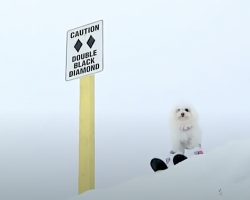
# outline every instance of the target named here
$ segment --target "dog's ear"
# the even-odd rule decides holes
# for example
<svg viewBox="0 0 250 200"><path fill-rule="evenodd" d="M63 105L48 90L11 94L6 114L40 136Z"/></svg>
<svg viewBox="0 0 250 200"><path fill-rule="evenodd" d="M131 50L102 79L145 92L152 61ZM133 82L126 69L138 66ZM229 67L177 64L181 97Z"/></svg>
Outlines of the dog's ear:
<svg viewBox="0 0 250 200"><path fill-rule="evenodd" d="M169 116L169 120L172 125L174 123L172 122L176 120L176 115L178 111L177 111L179 108L179 106L175 106L171 108L173 109L170 110Z"/></svg>
<svg viewBox="0 0 250 200"><path fill-rule="evenodd" d="M193 120L198 120L198 114L196 110L193 106L189 106L189 110L192 115L192 117L195 119Z"/></svg>

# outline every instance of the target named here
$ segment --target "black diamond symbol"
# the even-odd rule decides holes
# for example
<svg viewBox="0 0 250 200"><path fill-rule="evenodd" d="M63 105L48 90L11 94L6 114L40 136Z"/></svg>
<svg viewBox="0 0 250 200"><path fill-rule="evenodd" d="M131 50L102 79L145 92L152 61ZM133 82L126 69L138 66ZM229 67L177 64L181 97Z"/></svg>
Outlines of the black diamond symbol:
<svg viewBox="0 0 250 200"><path fill-rule="evenodd" d="M82 46L82 42L78 39L74 47L75 48L78 53L79 51L80 50Z"/></svg>
<svg viewBox="0 0 250 200"><path fill-rule="evenodd" d="M92 48L93 44L94 44L95 40L92 36L93 35L91 35L88 40L87 43L90 48Z"/></svg>

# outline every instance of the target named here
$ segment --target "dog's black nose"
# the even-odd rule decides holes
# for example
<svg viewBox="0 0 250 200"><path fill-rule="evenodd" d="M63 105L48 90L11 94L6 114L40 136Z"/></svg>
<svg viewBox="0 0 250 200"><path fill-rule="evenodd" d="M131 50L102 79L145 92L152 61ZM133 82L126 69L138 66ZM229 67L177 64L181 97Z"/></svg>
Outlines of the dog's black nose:
<svg viewBox="0 0 250 200"><path fill-rule="evenodd" d="M181 113L181 116L184 117L185 113Z"/></svg>

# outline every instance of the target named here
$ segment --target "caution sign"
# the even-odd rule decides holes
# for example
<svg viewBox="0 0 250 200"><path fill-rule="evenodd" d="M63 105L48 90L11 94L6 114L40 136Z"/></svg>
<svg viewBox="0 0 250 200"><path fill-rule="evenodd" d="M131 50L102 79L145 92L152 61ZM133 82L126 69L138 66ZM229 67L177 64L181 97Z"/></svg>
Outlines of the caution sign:
<svg viewBox="0 0 250 200"><path fill-rule="evenodd" d="M82 77L87 75L94 74L103 70L103 21L102 20L80 27L67 31L67 44L66 67L66 80L70 80Z"/></svg>

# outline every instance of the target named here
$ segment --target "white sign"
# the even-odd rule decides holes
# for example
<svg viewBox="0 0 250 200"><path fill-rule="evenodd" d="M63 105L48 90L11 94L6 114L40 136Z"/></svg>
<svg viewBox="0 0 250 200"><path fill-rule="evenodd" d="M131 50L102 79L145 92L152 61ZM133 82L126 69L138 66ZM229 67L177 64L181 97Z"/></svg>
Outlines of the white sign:
<svg viewBox="0 0 250 200"><path fill-rule="evenodd" d="M101 20L96 22L79 27L68 31L67 34L67 44L66 67L66 80L70 80L82 77L87 75L94 74L103 70L103 21Z"/></svg>

